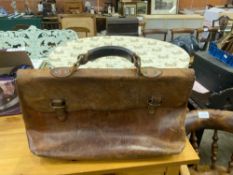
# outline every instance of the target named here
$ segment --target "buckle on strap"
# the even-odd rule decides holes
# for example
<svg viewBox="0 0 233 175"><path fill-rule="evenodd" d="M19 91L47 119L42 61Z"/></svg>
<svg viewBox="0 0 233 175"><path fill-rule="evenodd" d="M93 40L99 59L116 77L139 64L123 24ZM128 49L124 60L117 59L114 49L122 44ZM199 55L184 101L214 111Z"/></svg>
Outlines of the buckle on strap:
<svg viewBox="0 0 233 175"><path fill-rule="evenodd" d="M51 103L51 107L53 108L57 115L57 119L61 121L65 121L67 119L66 104L65 100L61 99L53 99Z"/></svg>
<svg viewBox="0 0 233 175"><path fill-rule="evenodd" d="M157 97L157 98L153 96L151 96L150 98L149 96L148 103L148 110L149 114L154 114L156 108L160 106L162 102L162 101L161 97Z"/></svg>

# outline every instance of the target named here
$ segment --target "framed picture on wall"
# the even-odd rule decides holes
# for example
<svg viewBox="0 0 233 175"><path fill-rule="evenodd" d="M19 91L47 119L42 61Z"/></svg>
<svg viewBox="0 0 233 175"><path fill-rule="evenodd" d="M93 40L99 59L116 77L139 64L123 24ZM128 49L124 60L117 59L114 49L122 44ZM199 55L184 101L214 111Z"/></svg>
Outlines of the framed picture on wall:
<svg viewBox="0 0 233 175"><path fill-rule="evenodd" d="M151 0L151 14L176 14L178 10L178 2L180 1L176 0Z"/></svg>
<svg viewBox="0 0 233 175"><path fill-rule="evenodd" d="M143 14L147 14L148 10L147 8L148 6L148 1L138 1L137 4L137 15Z"/></svg>
<svg viewBox="0 0 233 175"><path fill-rule="evenodd" d="M123 6L123 15L126 16L136 16L137 14L136 9L137 11L137 3L131 2L133 3L124 3Z"/></svg>

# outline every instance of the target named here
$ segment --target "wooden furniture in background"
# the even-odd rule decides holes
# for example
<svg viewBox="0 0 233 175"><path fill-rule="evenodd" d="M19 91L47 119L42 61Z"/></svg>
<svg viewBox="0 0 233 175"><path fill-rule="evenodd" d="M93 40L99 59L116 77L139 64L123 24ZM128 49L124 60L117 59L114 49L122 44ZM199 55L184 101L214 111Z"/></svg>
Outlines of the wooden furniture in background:
<svg viewBox="0 0 233 175"><path fill-rule="evenodd" d="M69 13L74 14L82 13L84 10L83 3L85 3L81 0L68 0L70 1L65 1L64 4L64 13L69 14Z"/></svg>
<svg viewBox="0 0 233 175"><path fill-rule="evenodd" d="M204 44L202 48L200 49L204 51L205 50L208 48L210 42L215 40L216 39L216 35L218 31L218 28L214 27L213 27L206 29L202 27L203 28L200 28L196 29L196 37L197 41L202 42L204 42ZM208 36L205 37L207 38L202 38L200 37L204 32L208 32Z"/></svg>
<svg viewBox="0 0 233 175"><path fill-rule="evenodd" d="M208 91L204 93L193 91L191 95L190 102L191 107L198 109L210 108L212 109L233 110L233 90L232 85L233 81L232 76L233 78L233 71L231 67L230 67L226 64L216 59L205 51L200 51L202 52L198 52L194 53L195 58L194 59L193 67L195 71L196 79L201 85L205 87ZM208 69L205 68L208 67Z"/></svg>
<svg viewBox="0 0 233 175"><path fill-rule="evenodd" d="M106 17L101 15L95 15L96 17L96 27L97 33L101 33L99 32L106 30Z"/></svg>
<svg viewBox="0 0 233 175"><path fill-rule="evenodd" d="M208 108L213 109L229 110L233 110L233 90L232 86L233 82L233 72L232 68L223 63L216 59L205 51L194 52L194 59L192 67L195 70L196 80L199 83L207 90L204 92L200 92L197 90L193 90L189 99L189 109L204 109ZM198 145L201 141L202 135L203 135L204 129L198 131L197 135L198 139Z"/></svg>
<svg viewBox="0 0 233 175"><path fill-rule="evenodd" d="M149 36L147 35L152 35L156 34L163 35L163 41L166 41L167 33L168 35L168 30L164 29L145 29L141 31L143 32L142 33L144 37Z"/></svg>
<svg viewBox="0 0 233 175"><path fill-rule="evenodd" d="M47 1L42 1L43 9L43 13L42 11L43 16L52 16L56 14L56 0L45 0Z"/></svg>
<svg viewBox="0 0 233 175"><path fill-rule="evenodd" d="M59 17L62 29L65 29L71 27L80 27L89 29L88 37L95 36L96 36L96 20L95 15L87 14L60 14ZM86 35L81 35L80 33L79 37L83 37Z"/></svg>
<svg viewBox="0 0 233 175"><path fill-rule="evenodd" d="M208 113L208 118L202 118L200 117L198 112L190 112L187 117L185 122L186 126L186 130L187 134L191 132L191 140L193 148L195 149L198 154L200 152L199 151L196 134L195 132L201 129L210 129L214 130L212 140L213 138L213 141L211 147L211 164L209 165L200 165L196 166L196 165L190 168L191 175L204 175L211 174L215 175L219 174L223 175L230 175L233 171L233 151L232 153L229 157L229 162L227 167L216 165L218 148L218 132L217 130L225 131L231 133L233 133L233 112L231 111L208 110L207 110L204 112Z"/></svg>
<svg viewBox="0 0 233 175"><path fill-rule="evenodd" d="M230 32L233 28L233 23L232 25L233 19L229 18L231 17L226 16L222 16L220 17L212 22L212 27L216 27L216 25L219 29L219 36L216 38L219 39L224 35L224 33L226 30L229 24L230 25L231 25L230 30ZM231 21L231 24L230 23Z"/></svg>
<svg viewBox="0 0 233 175"><path fill-rule="evenodd" d="M203 27L204 17L200 15L183 15L177 14L179 15L143 15L144 19L144 20L146 23L145 29L166 29L168 30L178 28L189 28L194 29ZM171 39L170 33L170 31L167 36L167 38Z"/></svg>
<svg viewBox="0 0 233 175"><path fill-rule="evenodd" d="M120 12L121 11L120 13L124 16L136 16L137 14L137 2L135 1L129 2L121 1L121 8Z"/></svg>
<svg viewBox="0 0 233 175"><path fill-rule="evenodd" d="M139 20L138 29L139 36L143 36L143 33L142 33L145 28L146 24L147 23L143 20Z"/></svg>
<svg viewBox="0 0 233 175"><path fill-rule="evenodd" d="M172 42L175 38L175 35L190 35L190 37L195 33L195 29L191 28L175 28L170 30L171 32L171 40ZM193 53L195 49L194 46L193 44L191 48L190 46L190 50L185 46L182 47L183 46L179 46L186 50L189 53L190 57L190 61L189 66L192 67L194 56L193 58Z"/></svg>
<svg viewBox="0 0 233 175"><path fill-rule="evenodd" d="M107 18L106 19L106 31L107 35L113 35L135 36L139 36L139 19L138 21L137 17L126 17L122 18L118 17L109 17Z"/></svg>
<svg viewBox="0 0 233 175"><path fill-rule="evenodd" d="M25 30L29 28L30 26L31 25L23 24L17 24L10 30L15 31L22 29Z"/></svg>
<svg viewBox="0 0 233 175"><path fill-rule="evenodd" d="M50 30L55 29L60 29L60 24L58 20L58 17L56 16L52 16L48 17L43 17L42 20L42 29L46 29Z"/></svg>
<svg viewBox="0 0 233 175"><path fill-rule="evenodd" d="M185 0L179 0L179 9L190 8L196 8L194 9L200 8L204 9L206 6L207 1L205 0L195 0L191 1ZM0 3L2 7L6 8L9 13L12 13L13 11L12 7L10 6L11 2L11 0L1 0L1 3ZM57 0L56 4L57 10L58 12L62 12L64 8L64 3L68 0ZM28 0L30 5L30 7L35 14L37 11L37 5L39 0ZM222 5L226 4L227 0L208 0L208 4L220 5L224 6ZM25 10L25 6L23 1L21 0L17 0L17 8L19 11L20 12L24 12ZM99 0L99 3L101 7L104 7L105 4L104 4L106 0Z"/></svg>
<svg viewBox="0 0 233 175"><path fill-rule="evenodd" d="M87 37L89 32L91 31L87 28L83 27L70 27L66 28L74 31L79 34L78 35L79 37L80 33L85 33L85 37Z"/></svg>
<svg viewBox="0 0 233 175"><path fill-rule="evenodd" d="M4 172L4 175L24 174L25 172L29 175L35 174L46 175L69 174L69 175L73 174L77 175L80 174L107 175L105 174L130 175L140 175L144 174L163 175L179 175L180 166L184 164L196 164L199 159L196 153L190 144L187 139L186 145L183 151L178 155L158 157L151 159L134 160L122 161L70 161L39 157L34 155L30 152L27 144L27 140L23 122L21 114L17 116L5 117L0 117L0 141L1 145L0 154L0 162L1 172Z"/></svg>
<svg viewBox="0 0 233 175"><path fill-rule="evenodd" d="M173 41L176 34L190 34L190 35L194 34L195 30L196 29L186 28L173 28L175 29L171 29L171 41Z"/></svg>
<svg viewBox="0 0 233 175"><path fill-rule="evenodd" d="M222 5L222 6L225 5L228 0L207 0L209 1L203 0L195 0L191 1L183 0L179 0L179 8L181 9L188 8L192 8L196 9L201 8L203 9L209 4L217 6Z"/></svg>

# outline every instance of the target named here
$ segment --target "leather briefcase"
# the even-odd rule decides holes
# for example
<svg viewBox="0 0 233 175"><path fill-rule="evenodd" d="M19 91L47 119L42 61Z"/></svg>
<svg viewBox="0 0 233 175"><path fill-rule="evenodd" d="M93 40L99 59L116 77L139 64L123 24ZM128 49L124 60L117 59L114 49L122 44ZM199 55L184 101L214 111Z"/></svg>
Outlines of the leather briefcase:
<svg viewBox="0 0 233 175"><path fill-rule="evenodd" d="M168 69L142 68L140 65L140 58L134 53L127 49L114 46L104 46L90 51L86 54L78 56L78 62L71 68L56 68L49 70L19 70L17 77L17 86L24 118L30 150L36 155L74 160L127 159L142 158L173 154L181 152L184 147L185 139L184 119L186 114L187 101L191 91L194 79L194 74L192 70L188 69ZM80 69L78 66L94 60L100 57L109 55L125 57L134 63L136 69Z"/></svg>

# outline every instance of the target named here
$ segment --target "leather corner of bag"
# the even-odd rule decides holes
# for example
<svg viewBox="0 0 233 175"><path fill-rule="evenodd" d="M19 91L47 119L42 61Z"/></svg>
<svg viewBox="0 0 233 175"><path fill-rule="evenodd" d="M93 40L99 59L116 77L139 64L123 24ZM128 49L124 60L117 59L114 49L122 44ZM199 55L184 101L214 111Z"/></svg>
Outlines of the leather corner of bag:
<svg viewBox="0 0 233 175"><path fill-rule="evenodd" d="M190 74L191 79L192 77L192 81L195 81L196 79L195 70L193 68L189 68Z"/></svg>

